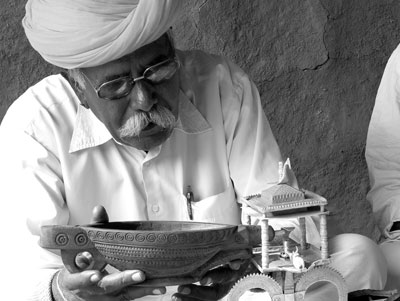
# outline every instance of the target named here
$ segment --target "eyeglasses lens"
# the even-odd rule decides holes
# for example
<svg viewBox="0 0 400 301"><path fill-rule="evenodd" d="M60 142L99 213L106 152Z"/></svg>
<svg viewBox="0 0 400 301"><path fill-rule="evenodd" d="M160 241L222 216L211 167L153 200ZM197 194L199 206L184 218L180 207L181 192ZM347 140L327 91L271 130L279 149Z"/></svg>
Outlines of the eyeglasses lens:
<svg viewBox="0 0 400 301"><path fill-rule="evenodd" d="M121 98L129 94L129 93L133 87L133 83L130 77L123 77L106 83L102 85L98 91L98 93L99 97L112 100L112 99L116 99Z"/></svg>
<svg viewBox="0 0 400 301"><path fill-rule="evenodd" d="M145 79L153 83L159 83L165 80L167 80L171 78L175 73L178 67L178 63L174 60L170 60L159 66L150 67L146 69L143 75Z"/></svg>

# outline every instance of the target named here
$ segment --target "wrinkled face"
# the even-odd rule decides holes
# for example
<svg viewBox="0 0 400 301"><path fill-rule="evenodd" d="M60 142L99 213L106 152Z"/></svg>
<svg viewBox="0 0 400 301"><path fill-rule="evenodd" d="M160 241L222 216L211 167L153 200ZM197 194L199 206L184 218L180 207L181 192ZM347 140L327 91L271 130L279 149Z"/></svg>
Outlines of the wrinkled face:
<svg viewBox="0 0 400 301"><path fill-rule="evenodd" d="M152 43L147 45L120 59L99 66L82 69L86 83L81 99L107 128L116 141L142 150L148 150L163 143L171 134L177 119L179 100L178 102L179 88L178 64L175 59L174 51L166 35Z"/></svg>

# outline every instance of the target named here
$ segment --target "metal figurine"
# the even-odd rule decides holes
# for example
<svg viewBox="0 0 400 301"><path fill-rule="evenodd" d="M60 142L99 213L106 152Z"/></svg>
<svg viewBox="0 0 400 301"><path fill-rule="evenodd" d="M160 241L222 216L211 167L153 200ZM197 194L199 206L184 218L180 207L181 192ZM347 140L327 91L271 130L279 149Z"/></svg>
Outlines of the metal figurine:
<svg viewBox="0 0 400 301"><path fill-rule="evenodd" d="M328 251L328 245L326 216L330 213L324 209L327 204L326 199L314 193L298 188L298 184L290 167L290 162L288 161L284 164L280 164L279 176L280 182L256 195L243 198L242 215L244 222L258 220L262 229L266 229L270 220L281 219L298 218L301 233L299 244L289 238L289 234L294 228L275 231L275 239L269 239L268 232L261 230L261 252L257 249L253 251L252 263L259 272L247 275L240 279L233 287L228 296L228 301L237 301L247 293L261 292L269 294L272 301L297 301L304 300L307 289L317 282L328 282L334 285L337 290L339 301L346 301L348 297L347 287L341 274L328 266L330 262ZM306 234L307 230L305 219L313 216L319 217L321 246L320 250L308 243Z"/></svg>

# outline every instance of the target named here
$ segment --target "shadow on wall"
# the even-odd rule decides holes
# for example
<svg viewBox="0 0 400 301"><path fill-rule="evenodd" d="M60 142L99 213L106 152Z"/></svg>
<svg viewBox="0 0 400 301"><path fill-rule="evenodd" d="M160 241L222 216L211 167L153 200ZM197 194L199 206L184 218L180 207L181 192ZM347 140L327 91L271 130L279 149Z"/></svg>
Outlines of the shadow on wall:
<svg viewBox="0 0 400 301"><path fill-rule="evenodd" d="M370 207L364 199L368 188L368 177L364 156L366 134L377 88L387 59L400 40L399 28L400 4L392 0L269 0L242 1L238 0L204 1L185 1L186 14L174 28L177 48L186 49L198 48L210 52L227 56L248 72L259 88L265 112L284 155L290 157L301 187L314 191L326 197L330 203L330 209L343 225L344 230L376 237L377 233L370 217ZM58 73L59 69L44 62L29 45L24 35L21 23L24 12L25 1L8 1L0 12L3 21L0 49L1 87L3 97L0 106L0 121L9 105L27 88L49 74Z"/></svg>

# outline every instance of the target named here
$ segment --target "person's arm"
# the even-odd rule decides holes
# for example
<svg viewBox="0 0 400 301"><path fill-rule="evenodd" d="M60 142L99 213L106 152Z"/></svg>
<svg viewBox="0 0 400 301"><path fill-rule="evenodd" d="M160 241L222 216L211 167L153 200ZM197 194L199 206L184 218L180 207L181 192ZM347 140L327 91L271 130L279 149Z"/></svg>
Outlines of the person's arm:
<svg viewBox="0 0 400 301"><path fill-rule="evenodd" d="M63 186L59 163L56 157L50 153L39 143L24 131L23 116L15 116L13 107L5 117L0 128L0 139L2 143L0 150L0 180L1 186L0 195L3 205L3 212L1 222L2 229L10 232L6 241L7 247L2 249L3 266L9 276L3 277L2 284L8 289L5 295L9 294L10 299L27 300L52 300L51 283L53 276L62 266L59 256L39 248L38 243L40 231L40 225L48 223L66 223L69 219L63 199Z"/></svg>
<svg viewBox="0 0 400 301"><path fill-rule="evenodd" d="M57 150L51 143L58 138L53 137L51 131L42 132L31 124L24 124L23 111L13 106L7 114L0 128L0 140L6 142L0 149L0 199L3 205L3 215L0 220L2 230L6 232L1 243L8 247L1 248L2 269L6 277L2 278L2 287L6 288L1 294L2 298L13 300L47 301L86 300L120 300L124 297L128 300L134 299L147 295L164 294L165 287L129 287L146 279L142 271L126 271L109 274L104 271L87 270L77 273L69 273L64 267L58 252L50 252L39 247L40 228L44 225L63 224L68 224L69 218L68 204L64 189L63 167L57 155ZM88 216L88 224L92 217Z"/></svg>
<svg viewBox="0 0 400 301"><path fill-rule="evenodd" d="M400 234L392 232L393 222L400 222L400 84L399 80L400 66L400 50L398 47L390 57L384 72L378 91L369 127L366 146L366 159L368 166L371 188L366 198L371 202L374 215L377 223L384 236L394 238L400 237Z"/></svg>
<svg viewBox="0 0 400 301"><path fill-rule="evenodd" d="M221 100L229 103L237 113L227 111L224 115L225 130L227 134L227 148L230 174L238 198L259 192L278 182L278 169L279 163L282 159L280 151L269 123L263 109L258 91L255 85L243 71L236 65L229 63L235 99L223 99Z"/></svg>

